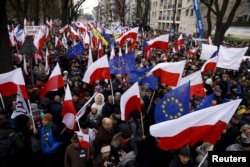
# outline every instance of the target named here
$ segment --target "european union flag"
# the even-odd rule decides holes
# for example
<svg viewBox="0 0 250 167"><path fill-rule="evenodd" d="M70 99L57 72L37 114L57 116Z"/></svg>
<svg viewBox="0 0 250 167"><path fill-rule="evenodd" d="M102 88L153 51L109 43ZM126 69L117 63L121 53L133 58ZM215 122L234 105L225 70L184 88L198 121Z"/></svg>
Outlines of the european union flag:
<svg viewBox="0 0 250 167"><path fill-rule="evenodd" d="M194 110L196 111L199 110L206 108L211 106L213 98L214 98L214 94L213 93L203 98L200 102L196 107Z"/></svg>
<svg viewBox="0 0 250 167"><path fill-rule="evenodd" d="M110 73L113 74L127 74L132 70L135 68L135 52L132 52L128 53L122 56L119 56L113 59L109 60Z"/></svg>
<svg viewBox="0 0 250 167"><path fill-rule="evenodd" d="M155 109L155 113L154 111L155 117L155 122L158 123L166 121L171 119L175 119L181 117L181 116L186 114L189 113L190 93L190 82L188 82L178 87L171 91L166 93L162 99L156 104Z"/></svg>
<svg viewBox="0 0 250 167"><path fill-rule="evenodd" d="M140 84L144 84L148 83L149 84L149 88L153 89L154 90L156 89L159 81L159 77L151 75L148 76L147 74L153 67L152 65L151 67L145 68L135 69L131 71L130 70L129 77L129 78L127 82L133 83L138 82Z"/></svg>
<svg viewBox="0 0 250 167"><path fill-rule="evenodd" d="M146 57L144 56L146 56L145 53L145 49L147 45L147 41L149 41L145 38L144 37L143 45L142 56Z"/></svg>
<svg viewBox="0 0 250 167"><path fill-rule="evenodd" d="M80 41L79 43L75 45L66 52L66 56L67 55L72 59L76 57L77 55L81 55L84 54L84 50L85 52L83 45L82 41L81 43Z"/></svg>

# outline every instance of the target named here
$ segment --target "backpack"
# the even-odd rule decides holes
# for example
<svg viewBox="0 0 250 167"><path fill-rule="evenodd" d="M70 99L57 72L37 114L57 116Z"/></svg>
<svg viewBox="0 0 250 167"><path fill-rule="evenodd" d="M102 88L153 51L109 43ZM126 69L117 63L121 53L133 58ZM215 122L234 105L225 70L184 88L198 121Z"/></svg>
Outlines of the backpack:
<svg viewBox="0 0 250 167"><path fill-rule="evenodd" d="M2 161L8 159L13 155L14 151L14 144L13 137L15 134L14 130L13 132L12 130L7 137L3 139L0 139L0 161Z"/></svg>

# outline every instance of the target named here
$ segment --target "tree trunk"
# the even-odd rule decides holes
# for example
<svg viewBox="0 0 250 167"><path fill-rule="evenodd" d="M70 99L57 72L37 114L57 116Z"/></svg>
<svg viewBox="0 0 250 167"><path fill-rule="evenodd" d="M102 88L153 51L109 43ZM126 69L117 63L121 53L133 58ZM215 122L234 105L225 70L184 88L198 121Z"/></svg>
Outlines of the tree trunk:
<svg viewBox="0 0 250 167"><path fill-rule="evenodd" d="M9 46L9 36L7 26L7 21L6 8L6 4L7 0L1 0L0 3L0 73L4 73L13 70L13 64L12 59L11 50Z"/></svg>
<svg viewBox="0 0 250 167"><path fill-rule="evenodd" d="M67 16L68 16L67 6L68 4L68 0L62 0L61 3L61 14L62 26L66 25L67 24L68 24Z"/></svg>

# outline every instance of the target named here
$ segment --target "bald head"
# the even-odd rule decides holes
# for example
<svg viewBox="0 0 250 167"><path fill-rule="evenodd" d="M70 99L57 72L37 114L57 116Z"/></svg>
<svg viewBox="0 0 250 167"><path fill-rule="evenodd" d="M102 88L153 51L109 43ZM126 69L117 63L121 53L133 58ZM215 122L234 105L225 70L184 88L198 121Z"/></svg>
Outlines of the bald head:
<svg viewBox="0 0 250 167"><path fill-rule="evenodd" d="M102 122L102 126L105 127L103 128L109 131L112 130L113 124L111 119L109 118L103 118Z"/></svg>

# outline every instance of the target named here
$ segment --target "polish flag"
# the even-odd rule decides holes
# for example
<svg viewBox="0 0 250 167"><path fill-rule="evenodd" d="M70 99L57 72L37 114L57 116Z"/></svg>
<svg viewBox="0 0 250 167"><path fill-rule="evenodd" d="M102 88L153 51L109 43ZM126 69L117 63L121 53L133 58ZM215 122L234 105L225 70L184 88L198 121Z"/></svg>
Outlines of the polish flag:
<svg viewBox="0 0 250 167"><path fill-rule="evenodd" d="M69 25L68 24L66 25L60 29L59 28L59 32L60 34L64 34L64 33L69 31Z"/></svg>
<svg viewBox="0 0 250 167"><path fill-rule="evenodd" d="M92 84L96 81L95 80L109 79L111 78L109 66L107 55L105 55L98 59L90 65L86 71L82 80L82 81L87 83Z"/></svg>
<svg viewBox="0 0 250 167"><path fill-rule="evenodd" d="M181 33L178 39L175 44L175 51L180 51L181 44L182 45L184 45L184 39L182 33Z"/></svg>
<svg viewBox="0 0 250 167"><path fill-rule="evenodd" d="M115 58L115 51L113 46L111 47L110 60Z"/></svg>
<svg viewBox="0 0 250 167"><path fill-rule="evenodd" d="M128 31L124 34L118 39L117 40L118 44L119 42L120 47L122 47L128 38L129 39L133 39L131 40L136 41L137 39L137 38L139 27L136 27Z"/></svg>
<svg viewBox="0 0 250 167"><path fill-rule="evenodd" d="M87 32L87 27L85 27L82 23L78 21L79 22L75 22L77 23L75 24L78 29L79 27L80 32Z"/></svg>
<svg viewBox="0 0 250 167"><path fill-rule="evenodd" d="M216 56L206 61L201 68L201 73L204 73L210 71L214 71L216 69L216 65L218 60L218 56Z"/></svg>
<svg viewBox="0 0 250 167"><path fill-rule="evenodd" d="M52 20L48 21L50 20L46 20L46 24L51 30L54 26L53 21Z"/></svg>
<svg viewBox="0 0 250 167"><path fill-rule="evenodd" d="M194 56L196 54L197 48L193 47L195 48L189 49L187 50L187 54L190 55Z"/></svg>
<svg viewBox="0 0 250 167"><path fill-rule="evenodd" d="M176 119L163 122L156 124L150 126L150 134L158 139L158 147L164 150L179 149L185 145L193 146L199 141L207 142L213 144L215 144L223 131L232 117L234 113L237 109L242 99L238 99L233 101L232 101L218 105L199 110L185 115Z"/></svg>
<svg viewBox="0 0 250 167"><path fill-rule="evenodd" d="M86 32L84 37L83 42L85 45L90 45L90 37L88 32Z"/></svg>
<svg viewBox="0 0 250 167"><path fill-rule="evenodd" d="M75 119L76 111L72 98L70 89L68 83L65 90L65 95L64 100L62 106L62 116L63 120L62 121L65 125L67 128L72 130L76 128L76 124Z"/></svg>
<svg viewBox="0 0 250 167"><path fill-rule="evenodd" d="M61 42L59 38L59 37L56 36L55 39L55 47L60 46L61 46L62 43Z"/></svg>
<svg viewBox="0 0 250 167"><path fill-rule="evenodd" d="M77 134L80 145L81 148L88 149L90 145L90 138L89 134L85 134L81 131L77 131L76 134Z"/></svg>
<svg viewBox="0 0 250 167"><path fill-rule="evenodd" d="M42 55L42 52L41 51L44 44L45 43L44 36L45 35L41 29L35 34L33 41L33 43L37 49L39 54Z"/></svg>
<svg viewBox="0 0 250 167"><path fill-rule="evenodd" d="M78 35L78 34L71 25L70 27L69 25L70 31L70 35L72 39L77 39Z"/></svg>
<svg viewBox="0 0 250 167"><path fill-rule="evenodd" d="M163 50L167 50L168 48L169 38L169 34L164 34L166 35L162 35L151 40L147 42L147 46L145 48L145 53L147 53L147 52L150 48L154 48Z"/></svg>
<svg viewBox="0 0 250 167"><path fill-rule="evenodd" d="M186 60L182 60L184 61L174 62L168 62L160 63L155 66L149 71L148 75L154 75L160 77L160 81L165 84L169 86L173 86L174 87L178 86L186 63Z"/></svg>
<svg viewBox="0 0 250 167"><path fill-rule="evenodd" d="M181 79L180 84L181 85L182 85L188 82L189 80L190 82L190 97L193 97L195 95L199 96L204 97L206 94L204 90L204 86L202 76L200 71L197 71Z"/></svg>
<svg viewBox="0 0 250 167"><path fill-rule="evenodd" d="M17 86L19 86L23 96L26 100L28 97L28 96L27 92L23 75L21 68L17 68L9 72L0 74L0 92L2 96L9 96L17 94Z"/></svg>
<svg viewBox="0 0 250 167"><path fill-rule="evenodd" d="M47 92L48 93L50 91L55 91L59 89L59 88L63 88L64 87L64 83L60 68L59 63L57 63L52 72L46 84L45 85L44 89L43 89L41 94L41 98L44 98Z"/></svg>
<svg viewBox="0 0 250 167"><path fill-rule="evenodd" d="M103 49L101 40L99 40L98 51L98 59L103 56Z"/></svg>
<svg viewBox="0 0 250 167"><path fill-rule="evenodd" d="M121 120L128 121L129 119L130 113L135 110L137 110L141 112L142 105L141 103L139 87L138 82L135 82L127 91L122 94L120 102L121 116Z"/></svg>

